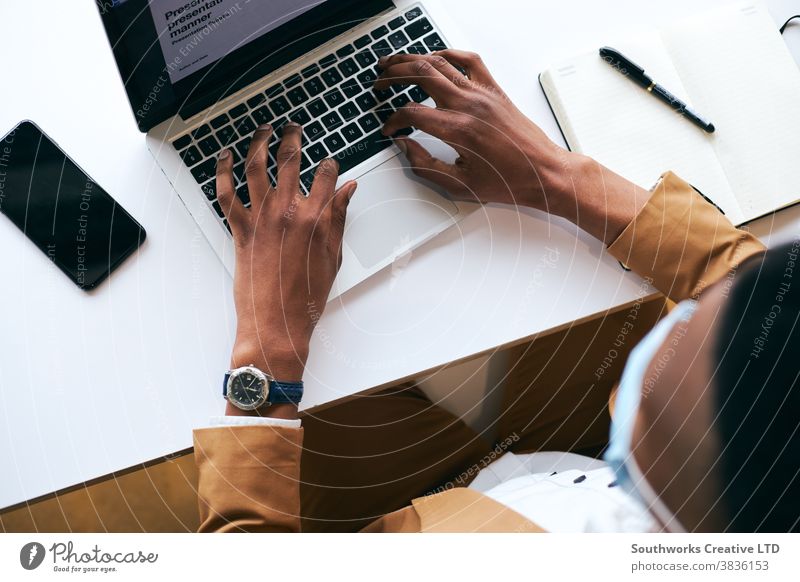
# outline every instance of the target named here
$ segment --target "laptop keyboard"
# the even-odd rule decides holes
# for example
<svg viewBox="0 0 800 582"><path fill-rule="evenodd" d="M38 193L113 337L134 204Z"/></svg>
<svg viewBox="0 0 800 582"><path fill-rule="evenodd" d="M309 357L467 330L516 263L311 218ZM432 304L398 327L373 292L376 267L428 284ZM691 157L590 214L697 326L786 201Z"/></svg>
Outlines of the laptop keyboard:
<svg viewBox="0 0 800 582"><path fill-rule="evenodd" d="M447 47L421 8L416 7L375 28L370 32L322 57L316 62L202 124L189 133L174 140L173 144L217 214L230 231L216 197L215 178L217 154L227 146L234 154L234 172L237 194L247 206L249 202L244 165L252 134L260 124L271 123L277 137L270 142L268 172L271 180L276 181L277 154L282 128L290 120L303 126L303 151L301 161L301 187L305 193L309 191L317 165L323 158L332 157L338 161L342 174L391 145L392 141L381 134L383 123L399 108L410 102L421 102L429 97L420 87L393 87L384 91L374 91L373 85L378 75L376 67L378 58L396 53L427 54Z"/></svg>

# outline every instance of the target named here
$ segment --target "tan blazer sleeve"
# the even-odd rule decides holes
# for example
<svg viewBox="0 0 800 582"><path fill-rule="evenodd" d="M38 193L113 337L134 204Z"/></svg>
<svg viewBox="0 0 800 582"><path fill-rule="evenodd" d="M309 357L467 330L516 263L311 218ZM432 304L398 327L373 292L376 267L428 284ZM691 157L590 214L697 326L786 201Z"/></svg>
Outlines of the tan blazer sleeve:
<svg viewBox="0 0 800 582"><path fill-rule="evenodd" d="M748 257L764 251L765 247L749 232L735 228L726 217L687 183L669 171L663 176L649 200L632 222L608 248L610 254L651 283L656 289L675 301L697 296L707 287L730 273Z"/></svg>
<svg viewBox="0 0 800 582"><path fill-rule="evenodd" d="M226 532L245 531L268 532L298 532L300 528L300 505L299 482L303 429L271 426L235 426L194 430L194 452L199 475L198 492L201 524L199 532Z"/></svg>

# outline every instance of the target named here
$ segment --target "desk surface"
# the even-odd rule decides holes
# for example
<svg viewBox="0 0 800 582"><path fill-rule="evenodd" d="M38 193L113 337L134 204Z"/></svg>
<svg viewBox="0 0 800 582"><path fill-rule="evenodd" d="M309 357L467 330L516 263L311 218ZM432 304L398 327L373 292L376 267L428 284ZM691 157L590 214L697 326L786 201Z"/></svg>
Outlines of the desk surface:
<svg viewBox="0 0 800 582"><path fill-rule="evenodd" d="M0 351L0 508L5 507L190 447L192 430L223 409L219 386L233 340L234 318L229 278L146 149L143 135L137 131L93 2L3 2L0 6L0 33L6 50L0 128L3 133L24 117L33 119L147 228L146 246L90 296L78 290L4 218L0 218L0 317L3 347ZM633 301L642 293L638 277L623 273L599 243L568 224L536 212L519 214L503 207L480 211L413 253L406 265L394 265L331 304L316 329L306 375L308 408L428 370ZM509 0L487 12L485 1L460 0L450 17L485 60L514 101L554 139L562 140L538 86L535 75L556 60L629 34L631 29L652 26L698 7L692 0L658 3L618 0L619 9L580 0L544 4ZM793 208L753 225L757 235L783 237L800 228L800 208ZM794 12L791 0L767 2L777 22ZM429 0L432 14L454 7L455 1ZM789 38L796 56L800 57L800 38Z"/></svg>

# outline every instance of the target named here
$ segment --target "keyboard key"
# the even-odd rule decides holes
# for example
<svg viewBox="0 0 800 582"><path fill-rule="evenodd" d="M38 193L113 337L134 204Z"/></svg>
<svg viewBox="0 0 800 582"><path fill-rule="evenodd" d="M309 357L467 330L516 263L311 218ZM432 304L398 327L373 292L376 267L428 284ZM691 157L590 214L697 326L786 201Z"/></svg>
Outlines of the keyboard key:
<svg viewBox="0 0 800 582"><path fill-rule="evenodd" d="M206 183L201 186L201 189L208 200L211 201L216 199L216 180L211 181Z"/></svg>
<svg viewBox="0 0 800 582"><path fill-rule="evenodd" d="M204 158L195 146L192 146L187 149L183 151L179 154L182 158L185 164L190 167L194 165Z"/></svg>
<svg viewBox="0 0 800 582"><path fill-rule="evenodd" d="M351 98L361 93L362 91L362 85L355 80L351 79L339 86L347 98Z"/></svg>
<svg viewBox="0 0 800 582"><path fill-rule="evenodd" d="M224 218L222 222L224 226L225 226L228 231L228 232L232 234L232 230L227 220L225 219Z"/></svg>
<svg viewBox="0 0 800 582"><path fill-rule="evenodd" d="M427 47L432 51L437 51L444 50L447 48L440 36L436 33L434 33L424 38L424 41Z"/></svg>
<svg viewBox="0 0 800 582"><path fill-rule="evenodd" d="M276 116L282 115L288 112L291 108L291 107L287 99L283 96L281 96L274 100L269 103L270 108Z"/></svg>
<svg viewBox="0 0 800 582"><path fill-rule="evenodd" d="M270 122L273 118L273 116L267 106L263 106L253 111L252 116L256 123L260 125Z"/></svg>
<svg viewBox="0 0 800 582"><path fill-rule="evenodd" d="M331 134L323 140L326 146L330 152L335 152L344 147L345 147L346 143L345 141L338 132Z"/></svg>
<svg viewBox="0 0 800 582"><path fill-rule="evenodd" d="M262 93L260 93L247 100L247 105L252 109L254 109L266 101L266 96Z"/></svg>
<svg viewBox="0 0 800 582"><path fill-rule="evenodd" d="M211 179L215 179L216 173L216 161L214 158L210 158L199 164L190 170L195 179L198 184L203 184Z"/></svg>
<svg viewBox="0 0 800 582"><path fill-rule="evenodd" d="M340 174L343 174L359 164L367 160L392 144L392 140L385 137L377 131L358 142L351 145L334 156L340 166Z"/></svg>
<svg viewBox="0 0 800 582"><path fill-rule="evenodd" d="M335 111L331 111L322 117L321 120L326 129L330 131L338 128L344 123L342 119Z"/></svg>
<svg viewBox="0 0 800 582"><path fill-rule="evenodd" d="M371 34L372 38L376 40L384 36L389 33L389 30L387 26L383 25L374 30Z"/></svg>
<svg viewBox="0 0 800 582"><path fill-rule="evenodd" d="M362 137L363 133L360 129L356 123L352 123L344 127L341 131L344 138L350 143L352 143Z"/></svg>
<svg viewBox="0 0 800 582"><path fill-rule="evenodd" d="M355 44L356 49L361 49L371 44L372 40L368 35L364 35L354 41L354 46Z"/></svg>
<svg viewBox="0 0 800 582"><path fill-rule="evenodd" d="M311 97L313 97L321 93L325 90L325 86L319 77L315 77L304 84L305 89Z"/></svg>
<svg viewBox="0 0 800 582"><path fill-rule="evenodd" d="M248 110L246 104L239 104L229 110L229 115L234 119L239 117L245 114Z"/></svg>
<svg viewBox="0 0 800 582"><path fill-rule="evenodd" d="M217 140L216 140L213 135L205 138L198 143L198 147L204 156L208 157L213 155L220 151L221 147Z"/></svg>
<svg viewBox="0 0 800 582"><path fill-rule="evenodd" d="M414 86L409 89L409 95L412 100L418 103L425 101L429 96L425 91L418 86Z"/></svg>
<svg viewBox="0 0 800 582"><path fill-rule="evenodd" d="M192 137L197 140L211 133L211 129L209 125L204 124L191 132Z"/></svg>
<svg viewBox="0 0 800 582"><path fill-rule="evenodd" d="M322 73L321 77L325 83L328 87L332 87L338 85L343 79L340 73L335 69L330 68Z"/></svg>
<svg viewBox="0 0 800 582"><path fill-rule="evenodd" d="M363 112L371 111L377 104L377 102L371 93L367 92L360 95L355 101L356 103Z"/></svg>
<svg viewBox="0 0 800 582"><path fill-rule="evenodd" d="M357 53L353 56L362 68L370 67L369 66L374 63L378 61L375 56L370 50L365 50Z"/></svg>
<svg viewBox="0 0 800 582"><path fill-rule="evenodd" d="M421 15L422 13L421 8L417 7L410 10L405 13L405 18L410 21L415 19Z"/></svg>
<svg viewBox="0 0 800 582"><path fill-rule="evenodd" d="M388 25L391 30L395 30L403 25L406 21L404 17L403 16L399 16L389 21Z"/></svg>
<svg viewBox="0 0 800 582"><path fill-rule="evenodd" d="M372 45L372 50L378 58L391 55L394 51L386 40L382 40Z"/></svg>
<svg viewBox="0 0 800 582"><path fill-rule="evenodd" d="M344 77L349 77L357 73L360 69L356 63L352 58L348 58L340 63L339 62L338 68Z"/></svg>
<svg viewBox="0 0 800 582"><path fill-rule="evenodd" d="M236 194L240 199L245 206L249 206L251 204L251 200L249 195L249 191L246 183L241 184L236 190Z"/></svg>
<svg viewBox="0 0 800 582"><path fill-rule="evenodd" d="M314 177L315 169L312 169L302 174L300 179L302 184L306 191L310 192L313 182Z"/></svg>
<svg viewBox="0 0 800 582"><path fill-rule="evenodd" d="M386 101L392 97L394 93L391 88L383 90L373 90L373 94L378 101L381 102Z"/></svg>
<svg viewBox="0 0 800 582"><path fill-rule="evenodd" d="M214 200L211 204L214 210L220 218L224 218L226 216L225 215L218 201Z"/></svg>
<svg viewBox="0 0 800 582"><path fill-rule="evenodd" d="M304 134L308 139L309 141L313 141L323 136L325 131L322 125L318 122L314 122L306 127L304 130Z"/></svg>
<svg viewBox="0 0 800 582"><path fill-rule="evenodd" d="M430 52L424 44L420 42L417 42L406 48L406 52L410 54L423 55L427 54Z"/></svg>
<svg viewBox="0 0 800 582"><path fill-rule="evenodd" d="M237 186L242 183L246 183L245 160L243 160L233 166L233 173Z"/></svg>
<svg viewBox="0 0 800 582"><path fill-rule="evenodd" d="M382 123L386 123L389 118L396 111L392 108L390 104L386 103L378 108L375 112L378 117Z"/></svg>
<svg viewBox="0 0 800 582"><path fill-rule="evenodd" d="M373 113L369 113L359 118L358 123L364 131L364 132L368 134L380 128L381 124L377 117Z"/></svg>
<svg viewBox="0 0 800 582"><path fill-rule="evenodd" d="M224 147L238 138L235 130L230 124L219 129L216 134L217 138Z"/></svg>
<svg viewBox="0 0 800 582"><path fill-rule="evenodd" d="M337 61L337 57L333 54L330 54L320 59L319 64L322 68L324 68L328 67L333 64Z"/></svg>
<svg viewBox="0 0 800 582"><path fill-rule="evenodd" d="M215 129L218 129L229 122L230 120L227 114L223 114L216 117L210 121L210 125Z"/></svg>
<svg viewBox="0 0 800 582"><path fill-rule="evenodd" d="M311 117L308 113L304 108L300 108L289 115L289 119L294 122L299 124L299 125L303 126L311 121Z"/></svg>
<svg viewBox="0 0 800 582"><path fill-rule="evenodd" d="M235 144L234 148L240 159L246 159L251 139L249 136L242 139Z"/></svg>
<svg viewBox="0 0 800 582"><path fill-rule="evenodd" d="M433 30L433 27L426 17L414 21L404 29L408 35L413 41L425 35Z"/></svg>
<svg viewBox="0 0 800 582"><path fill-rule="evenodd" d="M288 78L283 81L283 86L287 89L291 88L298 84L302 81L302 76L299 74L294 74Z"/></svg>
<svg viewBox="0 0 800 582"><path fill-rule="evenodd" d="M316 143L311 145L306 149L306 152L310 158L312 163L316 164L329 155L325 147L320 141Z"/></svg>
<svg viewBox="0 0 800 582"><path fill-rule="evenodd" d="M397 31L389 36L388 40L392 47L397 50L405 46L409 43L409 39L406 36L402 31Z"/></svg>
<svg viewBox="0 0 800 582"><path fill-rule="evenodd" d="M184 149L191 143L192 137L187 134L175 140L172 145L175 149L180 150Z"/></svg>
<svg viewBox="0 0 800 582"><path fill-rule="evenodd" d="M287 94L288 99L295 107L307 101L309 97L301 87L297 87L290 90Z"/></svg>
<svg viewBox="0 0 800 582"><path fill-rule="evenodd" d="M328 110L328 108L321 98L318 98L311 102L306 106L311 116L315 118L318 118Z"/></svg>
<svg viewBox="0 0 800 582"><path fill-rule="evenodd" d="M283 91L283 87L281 83L272 86L266 89L264 93L269 99L278 95Z"/></svg>
<svg viewBox="0 0 800 582"><path fill-rule="evenodd" d="M282 135L282 131L284 126L288 123L288 117L281 117L272 122L272 126L275 134L279 137Z"/></svg>
<svg viewBox="0 0 800 582"><path fill-rule="evenodd" d="M300 73L303 78L307 79L311 77L320 71L319 64L314 63L303 69Z"/></svg>
<svg viewBox="0 0 800 582"><path fill-rule="evenodd" d="M342 116L345 121L350 121L358 117L361 113L358 107L353 103L345 103L339 110L340 115Z"/></svg>
<svg viewBox="0 0 800 582"><path fill-rule="evenodd" d="M337 57L342 58L346 57L354 53L356 48L349 44L342 47L336 51Z"/></svg>
<svg viewBox="0 0 800 582"><path fill-rule="evenodd" d="M246 116L237 121L234 122L235 127L238 134L243 137L243 136L251 134L256 130L257 124L248 116Z"/></svg>
<svg viewBox="0 0 800 582"><path fill-rule="evenodd" d="M390 103L397 109L401 108L407 104L411 101L409 97L405 94L401 94L394 98Z"/></svg>
<svg viewBox="0 0 800 582"><path fill-rule="evenodd" d="M365 89L371 88L374 84L377 79L377 75L374 70L368 69L357 76L358 80Z"/></svg>
<svg viewBox="0 0 800 582"><path fill-rule="evenodd" d="M337 89L326 93L323 97L328 106L332 108L336 108L345 102L345 98L343 94Z"/></svg>
<svg viewBox="0 0 800 582"><path fill-rule="evenodd" d="M301 172L311 167L312 163L307 154L302 152L301 157L301 161L300 168ZM315 146L309 146L309 149L313 148Z"/></svg>

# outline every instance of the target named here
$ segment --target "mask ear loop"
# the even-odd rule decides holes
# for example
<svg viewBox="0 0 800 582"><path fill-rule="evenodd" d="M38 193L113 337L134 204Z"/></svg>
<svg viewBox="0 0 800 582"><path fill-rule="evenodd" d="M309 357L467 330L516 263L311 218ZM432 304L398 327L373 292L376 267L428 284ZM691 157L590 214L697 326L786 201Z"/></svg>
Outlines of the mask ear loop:
<svg viewBox="0 0 800 582"><path fill-rule="evenodd" d="M634 485L647 507L660 522L669 533L688 533L674 514L664 503L649 483L640 470L632 454L631 453L630 458L625 464Z"/></svg>

